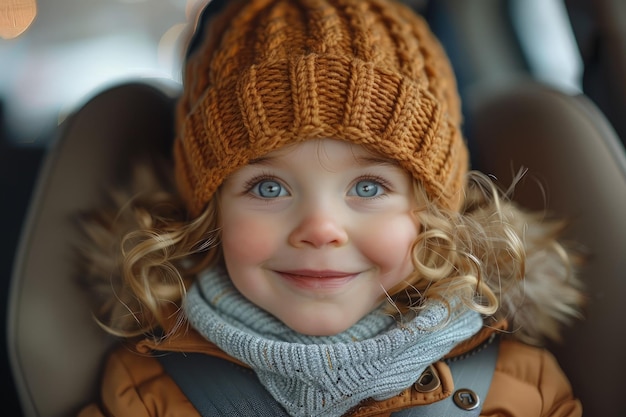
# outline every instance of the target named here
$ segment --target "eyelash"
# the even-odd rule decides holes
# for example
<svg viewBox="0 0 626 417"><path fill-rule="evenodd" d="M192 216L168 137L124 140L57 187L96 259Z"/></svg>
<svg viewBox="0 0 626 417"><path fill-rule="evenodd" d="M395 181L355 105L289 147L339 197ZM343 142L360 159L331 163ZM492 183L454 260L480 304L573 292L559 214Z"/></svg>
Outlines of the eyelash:
<svg viewBox="0 0 626 417"><path fill-rule="evenodd" d="M358 178L353 183L357 183L361 181L370 181L375 182L379 184L387 191L391 190L391 185L388 180L380 176L371 174L373 175L366 174Z"/></svg>
<svg viewBox="0 0 626 417"><path fill-rule="evenodd" d="M244 194L250 194L253 189L262 181L274 181L280 183L284 188L284 183L275 177L275 176L268 173L262 173L251 178L244 183Z"/></svg>

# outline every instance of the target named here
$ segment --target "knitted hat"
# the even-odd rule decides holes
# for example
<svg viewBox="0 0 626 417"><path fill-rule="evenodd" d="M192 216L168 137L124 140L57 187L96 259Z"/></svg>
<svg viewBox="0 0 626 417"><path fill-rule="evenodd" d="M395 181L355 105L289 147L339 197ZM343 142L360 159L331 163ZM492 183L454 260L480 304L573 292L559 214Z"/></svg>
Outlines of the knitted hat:
<svg viewBox="0 0 626 417"><path fill-rule="evenodd" d="M395 161L420 181L431 198L443 207L457 210L468 164L468 153L460 131L460 105L453 72L442 48L423 20L407 7L392 0L252 0L245 2L234 2L211 21L194 53L188 58L184 76L184 91L177 108L177 135L174 152L177 184L191 214L199 215L219 186L230 173L265 154L291 144L318 138L334 138L362 145L374 152Z"/></svg>

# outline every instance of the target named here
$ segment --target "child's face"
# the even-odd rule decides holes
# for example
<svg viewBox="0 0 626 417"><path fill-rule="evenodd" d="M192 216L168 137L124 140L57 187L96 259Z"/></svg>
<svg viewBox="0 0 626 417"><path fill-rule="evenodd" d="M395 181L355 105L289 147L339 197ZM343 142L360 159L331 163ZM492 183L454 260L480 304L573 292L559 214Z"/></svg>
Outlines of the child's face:
<svg viewBox="0 0 626 417"><path fill-rule="evenodd" d="M387 290L402 282L413 269L410 252L417 235L418 226L411 212L415 207L411 177L397 165L375 156L363 147L336 140L325 139L309 141L273 152L238 170L225 181L220 192L220 202L222 247L227 269L234 284L244 296L298 332L311 335L332 335L347 329L380 304Z"/></svg>

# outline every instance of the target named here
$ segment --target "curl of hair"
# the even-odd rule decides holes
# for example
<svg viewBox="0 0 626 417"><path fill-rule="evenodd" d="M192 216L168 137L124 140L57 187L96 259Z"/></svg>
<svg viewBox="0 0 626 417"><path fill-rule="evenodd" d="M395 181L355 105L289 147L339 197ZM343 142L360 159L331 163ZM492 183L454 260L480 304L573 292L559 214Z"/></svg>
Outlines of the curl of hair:
<svg viewBox="0 0 626 417"><path fill-rule="evenodd" d="M216 201L212 202L204 213L195 219L189 221L183 204L169 183L164 182L161 178L171 178L170 166L153 167L147 162L138 163L132 178L130 189L124 192L117 190L111 193L112 203L110 207L83 215L81 225L87 236L88 243L79 247L83 267L80 276L82 283L88 287L95 303L94 316L99 325L111 334L127 338L144 335L163 338L168 335L157 335L163 324L174 319L177 323L169 329L172 334L182 322L180 311L181 302L196 273L214 263L219 256L216 246L219 235L217 228L218 220Z"/></svg>
<svg viewBox="0 0 626 417"><path fill-rule="evenodd" d="M415 183L414 190L420 206L414 213L421 229L411 251L415 270L405 281L389 291L391 303L390 311L402 314L421 308L425 299L437 299L447 304L450 310L464 305L494 320L507 319L515 337L528 343L541 344L546 338L558 340L561 325L579 317L583 300L574 267L578 260L577 255L566 249L558 239L565 222L545 219L545 213L529 212L510 200L507 193L502 192L488 176L473 170L468 176L463 208L458 212L444 210L429 200L419 183Z"/></svg>

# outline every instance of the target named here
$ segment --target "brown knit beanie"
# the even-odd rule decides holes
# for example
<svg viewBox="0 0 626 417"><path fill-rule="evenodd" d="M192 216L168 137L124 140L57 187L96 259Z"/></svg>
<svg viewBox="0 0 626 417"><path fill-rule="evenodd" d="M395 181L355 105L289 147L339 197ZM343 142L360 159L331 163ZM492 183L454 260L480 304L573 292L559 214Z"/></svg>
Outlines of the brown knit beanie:
<svg viewBox="0 0 626 417"><path fill-rule="evenodd" d="M174 152L177 184L191 214L199 215L228 174L261 156L288 145L316 138L334 138L361 145L396 162L421 182L431 198L444 208L458 209L468 165L468 153L460 131L460 105L453 73L444 51L423 20L407 7L392 0L251 0L232 4L212 21L199 45L187 61L184 77L184 91L178 105L177 118L177 136Z"/></svg>

